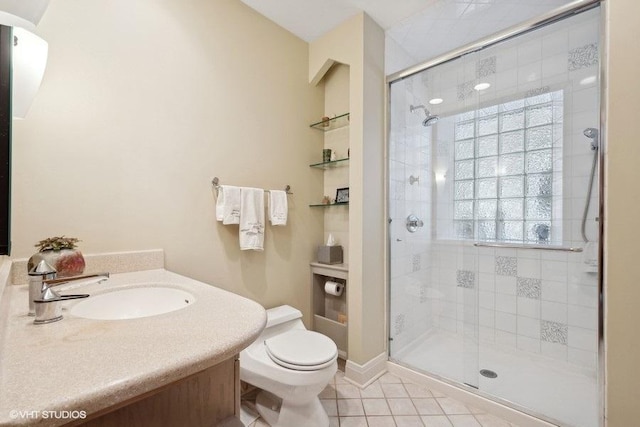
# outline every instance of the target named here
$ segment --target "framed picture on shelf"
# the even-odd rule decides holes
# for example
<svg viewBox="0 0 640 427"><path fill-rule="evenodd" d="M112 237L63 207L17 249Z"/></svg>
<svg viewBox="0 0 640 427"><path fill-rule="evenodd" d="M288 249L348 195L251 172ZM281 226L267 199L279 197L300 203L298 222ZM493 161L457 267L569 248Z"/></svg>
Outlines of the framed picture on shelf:
<svg viewBox="0 0 640 427"><path fill-rule="evenodd" d="M349 201L349 187L345 187L347 188L338 188L336 192L336 196L335 203L348 203Z"/></svg>

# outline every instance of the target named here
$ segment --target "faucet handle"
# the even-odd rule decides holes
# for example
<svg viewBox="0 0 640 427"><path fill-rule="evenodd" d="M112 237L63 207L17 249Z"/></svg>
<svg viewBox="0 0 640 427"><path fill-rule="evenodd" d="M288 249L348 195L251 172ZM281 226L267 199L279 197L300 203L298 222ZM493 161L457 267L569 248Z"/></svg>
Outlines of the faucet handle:
<svg viewBox="0 0 640 427"><path fill-rule="evenodd" d="M416 215L412 214L407 217L406 222L406 227L409 232L413 233L417 231L417 229L424 226L424 222L417 217Z"/></svg>
<svg viewBox="0 0 640 427"><path fill-rule="evenodd" d="M100 282L109 278L111 274L107 272L103 272L99 273L92 274L75 276L56 278L48 278L43 281L43 287L45 286L50 287L65 284L69 282L85 280L93 279L97 279L97 282Z"/></svg>
<svg viewBox="0 0 640 427"><path fill-rule="evenodd" d="M35 308L35 315L34 324L45 324L55 322L61 320L63 317L61 313L62 309L62 301L84 298L91 296L88 294L60 295L48 287L43 292L42 298L36 299L34 300Z"/></svg>
<svg viewBox="0 0 640 427"><path fill-rule="evenodd" d="M87 298L91 295L89 294L79 294L61 295L57 295L56 293L57 296L53 298L45 299L43 298L34 300L34 302L39 303L45 303L62 301L69 300Z"/></svg>

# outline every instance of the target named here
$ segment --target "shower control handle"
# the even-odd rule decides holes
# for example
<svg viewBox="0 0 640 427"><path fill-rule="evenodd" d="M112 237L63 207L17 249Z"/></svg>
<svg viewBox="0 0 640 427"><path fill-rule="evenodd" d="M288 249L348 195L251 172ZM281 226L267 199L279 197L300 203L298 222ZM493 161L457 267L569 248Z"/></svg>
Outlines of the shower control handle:
<svg viewBox="0 0 640 427"><path fill-rule="evenodd" d="M416 215L412 214L407 217L406 223L406 227L408 231L412 233L416 232L419 228L423 227L424 225L423 221L419 219Z"/></svg>

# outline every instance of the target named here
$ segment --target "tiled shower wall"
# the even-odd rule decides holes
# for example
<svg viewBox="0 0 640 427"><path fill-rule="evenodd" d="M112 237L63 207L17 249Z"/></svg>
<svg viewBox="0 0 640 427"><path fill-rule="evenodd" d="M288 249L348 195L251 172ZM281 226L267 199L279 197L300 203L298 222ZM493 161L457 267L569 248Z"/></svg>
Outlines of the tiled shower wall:
<svg viewBox="0 0 640 427"><path fill-rule="evenodd" d="M433 177L431 173L431 136L420 124L422 119L409 113L409 104L420 104L420 99L411 95L411 91L397 91L391 93L392 98L391 107L397 120L393 124L389 150L389 187L388 191L390 224L391 294L392 300L390 334L393 341L391 347L397 349L402 348L414 341L432 327L436 319L432 315L434 301L432 293L434 289L429 284L431 265L430 249L431 241L429 228L432 221L430 196L428 196L433 184ZM415 214L426 224L415 233L407 232L406 221L409 214ZM415 84L415 89L420 90L419 86ZM413 185L409 179L414 178Z"/></svg>
<svg viewBox="0 0 640 427"><path fill-rule="evenodd" d="M597 337L597 306L598 296L594 273L585 273L581 254L535 250L462 247L453 243L442 243L434 246L438 255L433 261L431 285L440 292L440 298L433 302L439 311L433 313L435 318L434 323L438 329L458 333L468 330L475 319L464 315L469 301L478 303L479 341L540 354L591 369L596 367Z"/></svg>
<svg viewBox="0 0 640 427"><path fill-rule="evenodd" d="M391 322L392 352L410 344L423 335L435 331L461 332L473 326L481 341L542 355L590 369L596 368L598 288L595 270L584 262L590 256L579 253L518 249L474 248L471 241L456 240L453 227L453 133L446 126L422 127L420 114L409 112L409 104L424 104L436 114L446 117L490 105L534 95L561 90L564 104L562 144L553 157L554 171L562 171L562 175L554 179L553 229L557 237L553 244L585 248L580 229L593 153L583 131L587 127L599 128L598 79L598 12L588 12L561 26L549 27L451 63L440 66L394 84L391 93L391 128L389 144L389 174L391 269ZM587 237L595 241L597 237L597 178L587 223ZM425 221L425 227L412 234L404 230L404 220L412 212ZM481 81L491 82L491 89L481 94L473 90L474 83ZM426 101L437 96L446 101L439 106L429 106ZM409 185L409 175L420 176L419 184ZM475 304L473 315L469 315L470 300Z"/></svg>

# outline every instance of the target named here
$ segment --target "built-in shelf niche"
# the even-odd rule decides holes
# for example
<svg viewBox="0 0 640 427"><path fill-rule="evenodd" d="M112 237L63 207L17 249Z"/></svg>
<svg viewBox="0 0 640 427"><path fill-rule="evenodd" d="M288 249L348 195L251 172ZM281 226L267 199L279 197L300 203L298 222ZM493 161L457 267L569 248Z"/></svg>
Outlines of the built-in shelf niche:
<svg viewBox="0 0 640 427"><path fill-rule="evenodd" d="M339 351L340 357L346 358L347 354L347 328L348 322L347 305L347 287L348 269L346 264L340 264L330 265L315 262L311 264L311 275L313 318L313 329L333 339L337 346ZM342 295L336 296L326 294L324 290L326 280L336 281L345 285ZM337 315L339 312L347 316L347 321L344 323L340 323Z"/></svg>

